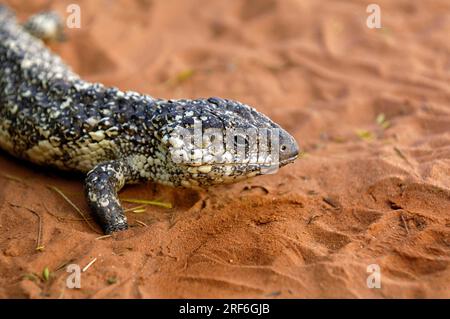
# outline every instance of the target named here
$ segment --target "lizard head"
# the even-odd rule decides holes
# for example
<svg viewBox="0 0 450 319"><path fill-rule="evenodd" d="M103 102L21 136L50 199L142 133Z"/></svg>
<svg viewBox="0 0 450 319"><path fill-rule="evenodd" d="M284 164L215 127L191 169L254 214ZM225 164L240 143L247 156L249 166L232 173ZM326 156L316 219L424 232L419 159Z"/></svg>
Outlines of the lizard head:
<svg viewBox="0 0 450 319"><path fill-rule="evenodd" d="M159 119L165 122L164 129L160 133L162 141L168 151L172 166L180 178L179 184L190 187L233 182L258 175L276 172L278 168L294 161L298 157L299 149L294 138L277 124L251 107L236 101L214 98L207 99L166 101L160 109Z"/></svg>

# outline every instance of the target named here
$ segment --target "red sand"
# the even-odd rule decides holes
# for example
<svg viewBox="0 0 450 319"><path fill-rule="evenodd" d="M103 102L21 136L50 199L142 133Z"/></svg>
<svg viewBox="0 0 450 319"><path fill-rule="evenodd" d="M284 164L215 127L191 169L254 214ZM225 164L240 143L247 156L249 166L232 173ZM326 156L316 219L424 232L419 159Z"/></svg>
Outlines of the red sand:
<svg viewBox="0 0 450 319"><path fill-rule="evenodd" d="M255 106L278 122L294 135L306 152L304 157L276 174L257 178L231 186L213 188L203 193L190 190L177 190L152 184L127 187L122 196L160 199L175 204L171 210L149 207L144 214L128 213L132 229L101 240L65 201L44 185L56 185L87 213L87 208L82 193L82 177L66 175L32 166L0 153L0 171L24 179L27 184L0 177L0 297L69 298L275 297L279 298L320 297L450 297L450 12L449 1L377 1L382 10L382 30L366 28L366 1L296 1L292 0L214 1L124 1L80 1L83 28L68 30L69 41L51 47L88 80L168 98L219 96L241 100ZM35 1L31 4L18 1L8 1L22 19L40 10L52 8L62 13L71 1ZM67 263L76 263L83 267L95 258L96 262L81 276L81 289L64 288L68 273L58 267ZM368 289L366 267L377 263L381 268L381 289ZM39 219L26 208L36 211L42 221L42 252L35 251ZM36 273L39 277L46 266L51 271L49 280L32 280L23 274ZM383 113L390 126L384 129L375 120Z"/></svg>

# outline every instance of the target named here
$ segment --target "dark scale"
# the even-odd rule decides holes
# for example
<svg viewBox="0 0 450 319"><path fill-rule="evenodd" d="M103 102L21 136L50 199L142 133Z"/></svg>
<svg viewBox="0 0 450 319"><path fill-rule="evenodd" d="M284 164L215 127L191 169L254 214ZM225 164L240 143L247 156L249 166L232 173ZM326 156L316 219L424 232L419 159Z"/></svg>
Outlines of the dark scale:
<svg viewBox="0 0 450 319"><path fill-rule="evenodd" d="M218 130L224 141L230 129L278 129L280 148L276 150L278 157L276 164L282 166L295 160L298 154L298 147L294 139L289 134L268 118L247 105L234 101L217 98L189 100L163 100L132 92L123 92L118 89L83 81L43 44L42 39L49 40L62 36L62 30L51 28L51 35L46 28L50 25L61 28L62 24L56 14L42 13L34 16L22 27L8 8L0 5L0 147L12 154L38 164L53 166L60 169L80 171L87 174L85 182L86 198L93 213L106 234L127 228L127 221L116 193L127 183L151 181L173 186L194 187L207 187L215 184L232 182L264 173L263 168L275 164L269 162L272 157L266 157L267 161L260 162L252 161L257 154L260 141L252 145L244 138L246 154L242 159L234 149L218 155L212 138L195 143L195 138L187 140L179 133L181 128L195 133L195 123L201 122L201 134L210 129Z"/></svg>

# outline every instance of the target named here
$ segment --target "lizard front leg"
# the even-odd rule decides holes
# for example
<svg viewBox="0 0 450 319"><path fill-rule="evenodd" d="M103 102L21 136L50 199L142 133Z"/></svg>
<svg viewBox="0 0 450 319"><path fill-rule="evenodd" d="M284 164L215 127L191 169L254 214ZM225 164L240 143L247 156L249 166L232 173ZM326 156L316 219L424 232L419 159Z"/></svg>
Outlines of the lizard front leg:
<svg viewBox="0 0 450 319"><path fill-rule="evenodd" d="M94 167L87 175L85 182L85 189L87 200L92 212L105 233L109 234L116 231L124 230L128 228L127 219L118 199L117 193L126 183L130 173L130 168L127 160L117 160L101 163Z"/></svg>

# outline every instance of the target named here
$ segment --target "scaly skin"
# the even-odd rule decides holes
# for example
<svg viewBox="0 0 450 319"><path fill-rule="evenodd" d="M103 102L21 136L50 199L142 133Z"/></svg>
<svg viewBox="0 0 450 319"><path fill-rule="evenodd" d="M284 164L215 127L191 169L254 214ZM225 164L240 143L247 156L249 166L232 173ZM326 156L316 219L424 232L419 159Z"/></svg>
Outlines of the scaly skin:
<svg viewBox="0 0 450 319"><path fill-rule="evenodd" d="M147 181L152 181L172 186L205 187L215 184L232 182L264 173L267 167L282 166L294 160L298 153L298 146L291 136L268 118L247 105L235 101L217 98L189 100L171 100L157 99L133 92L125 92L99 84L83 81L64 64L59 57L49 51L41 40L27 32L15 19L13 15L7 8L0 6L0 147L17 157L42 165L87 173L85 184L87 200L92 211L105 233L127 229L127 221L117 196L118 191L126 184ZM252 139L245 135L234 134L238 129L251 130L266 129L276 133L277 143L271 142L272 147L276 146L276 156L262 152L262 138ZM195 132L196 124L201 123L199 140L186 140L186 131ZM33 29L46 30L37 24L46 19L33 19ZM211 138L205 133L213 129L217 138ZM227 147L225 152L226 141L232 141L233 149ZM217 151L216 145L224 146L222 152ZM45 34L36 33L42 38L46 38Z"/></svg>

